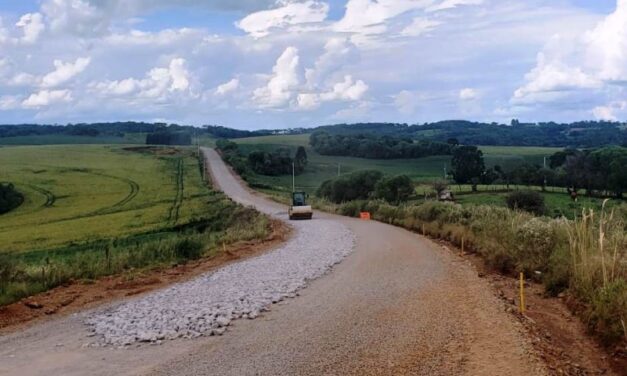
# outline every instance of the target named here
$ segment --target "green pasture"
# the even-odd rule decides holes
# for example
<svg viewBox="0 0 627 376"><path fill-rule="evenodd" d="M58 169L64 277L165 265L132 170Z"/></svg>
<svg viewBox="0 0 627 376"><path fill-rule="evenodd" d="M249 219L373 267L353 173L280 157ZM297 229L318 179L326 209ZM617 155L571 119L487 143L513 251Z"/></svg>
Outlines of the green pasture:
<svg viewBox="0 0 627 376"><path fill-rule="evenodd" d="M197 161L191 148L183 149L161 148L150 151L143 149L132 149L114 145L56 145L52 146L17 146L0 148L0 181L12 182L25 195L25 201L20 207L0 217L0 253L52 248L64 245L132 235L184 223L203 214L205 198L209 191L202 182Z"/></svg>
<svg viewBox="0 0 627 376"><path fill-rule="evenodd" d="M309 134L300 134L296 135L278 135L233 139L245 153L255 150L262 150L271 151L281 147L288 147L293 151L299 146L304 146L307 151L309 163L305 172L296 178L296 187L309 191L314 191L323 181L338 176L338 167L341 174L367 169L376 169L390 175L406 174L416 182L427 184L444 176L444 169L450 170L451 164L451 156L437 156L415 159L378 160L349 157L323 156L316 153L309 145ZM526 162L531 163L542 164L545 156L550 156L561 148L523 147L480 146L485 155L486 166L490 167L498 164L507 169L515 167ZM291 176L283 176L275 177L256 175L253 183L258 183L280 191L290 191L292 183Z"/></svg>

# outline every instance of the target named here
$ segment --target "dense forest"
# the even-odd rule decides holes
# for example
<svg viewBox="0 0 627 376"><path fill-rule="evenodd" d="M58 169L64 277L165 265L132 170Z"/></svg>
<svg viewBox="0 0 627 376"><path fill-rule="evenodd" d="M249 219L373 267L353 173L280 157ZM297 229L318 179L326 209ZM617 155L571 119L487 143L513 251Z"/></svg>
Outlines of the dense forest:
<svg viewBox="0 0 627 376"><path fill-rule="evenodd" d="M316 131L310 135L310 143L314 150L322 155L343 156L349 156L373 159L388 159L417 158L436 155L450 155L451 151L452 145L447 143L429 141L425 140L415 141L408 137L397 137L389 135L380 136L369 134L351 134L347 135L337 134L332 135L325 131Z"/></svg>
<svg viewBox="0 0 627 376"><path fill-rule="evenodd" d="M191 134L186 132L157 132L146 135L146 145L191 145L192 141Z"/></svg>

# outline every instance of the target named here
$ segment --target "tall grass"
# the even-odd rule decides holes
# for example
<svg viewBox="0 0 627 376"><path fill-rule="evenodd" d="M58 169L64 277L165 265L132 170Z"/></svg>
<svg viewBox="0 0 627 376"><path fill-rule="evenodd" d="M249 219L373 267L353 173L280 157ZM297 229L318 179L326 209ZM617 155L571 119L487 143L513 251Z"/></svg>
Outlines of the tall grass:
<svg viewBox="0 0 627 376"><path fill-rule="evenodd" d="M175 229L163 236L141 241L121 241L99 242L88 248L73 252L51 252L44 257L28 261L13 254L0 254L0 306L12 303L26 297L64 284L74 280L91 280L101 277L138 269L162 267L218 254L224 244L263 238L268 236L270 229L268 218L250 208L243 208L222 196L218 203L214 203L213 209L223 215L195 219L194 226Z"/></svg>
<svg viewBox="0 0 627 376"><path fill-rule="evenodd" d="M465 249L474 251L483 257L489 266L505 274L514 274L521 272L544 283L549 293L554 294L567 290L581 302L583 307L578 312L590 329L608 344L627 339L626 323L627 317L627 208L623 206L598 212L588 210L575 220L540 217L506 208L485 205L471 206L430 201L420 205L407 205L393 206L381 201L352 201L338 206L323 201L315 202L316 206L344 215L357 217L361 211L369 211L374 219L438 238L445 239L460 246L463 240Z"/></svg>
<svg viewBox="0 0 627 376"><path fill-rule="evenodd" d="M615 210L606 211L605 206L598 214L593 210L584 210L581 217L568 226L569 246L572 269L571 287L577 295L590 304L583 308L583 313L590 326L608 340L617 337L621 334L627 339L627 237L626 233L627 225L626 219Z"/></svg>

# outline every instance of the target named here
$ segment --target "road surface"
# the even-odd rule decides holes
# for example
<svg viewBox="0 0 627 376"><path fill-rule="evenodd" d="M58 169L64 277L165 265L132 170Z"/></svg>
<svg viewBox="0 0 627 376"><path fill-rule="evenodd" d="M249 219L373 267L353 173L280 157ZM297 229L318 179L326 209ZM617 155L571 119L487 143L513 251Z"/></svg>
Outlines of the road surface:
<svg viewBox="0 0 627 376"><path fill-rule="evenodd" d="M0 375L335 375L546 375L545 367L536 357L516 320L504 310L503 302L494 296L486 281L480 278L466 261L427 239L402 229L374 221L363 221L316 212L313 221L333 221L346 225L356 236L355 251L328 274L314 281L295 298L284 301L254 320L236 320L224 336L170 341L158 346L145 345L128 349L88 348L83 346L90 341L83 322L83 314L40 324L16 334L0 337ZM287 212L285 207L249 192L224 164L212 149L204 149L215 185L235 200L273 214Z"/></svg>

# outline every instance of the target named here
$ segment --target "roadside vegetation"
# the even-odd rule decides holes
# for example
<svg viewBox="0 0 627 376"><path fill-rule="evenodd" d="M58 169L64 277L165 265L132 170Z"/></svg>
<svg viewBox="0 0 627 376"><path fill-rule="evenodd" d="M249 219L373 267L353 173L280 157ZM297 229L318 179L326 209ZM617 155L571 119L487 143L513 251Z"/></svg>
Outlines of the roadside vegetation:
<svg viewBox="0 0 627 376"><path fill-rule="evenodd" d="M561 149L538 148L457 146L452 139L452 156L388 160L322 156L313 149L307 149L310 163L297 180L297 185L317 194L311 200L318 209L355 217L368 211L374 219L451 242L481 256L489 267L502 273L513 275L523 271L527 277L543 283L549 295L568 293L570 304L595 335L608 345L627 340L627 204L619 198L627 185L622 180L622 162L624 148L617 147L574 152L561 159ZM278 147L294 148L308 142L306 135L266 136L237 140L239 150L244 156L248 150L261 148L270 152ZM249 184L285 202L288 176L267 178L253 172L246 176ZM429 176L418 176L412 172L430 162L434 167L421 169ZM339 161L345 168L340 173L331 161ZM440 197L449 197L457 202L439 202ZM546 169L537 166L546 158L549 165ZM583 165L581 174L574 174L576 165ZM447 179L443 178L443 165L448 167ZM550 183L545 183L545 175L552 172ZM585 186L584 181L593 181L594 185ZM578 192L574 197L571 192L576 186ZM608 158L596 159L601 154ZM434 163L432 158L443 158Z"/></svg>
<svg viewBox="0 0 627 376"><path fill-rule="evenodd" d="M103 276L136 271L140 269L166 267L188 260L211 256L221 252L223 245L240 241L266 238L270 230L270 220L251 209L241 207L222 194L213 191L203 182L199 162L193 149L163 147L48 146L44 147L16 147L0 149L0 161L5 168L0 174L0 179L15 181L18 188L23 188L25 201L22 206L0 217L0 306L75 280L91 281Z"/></svg>

